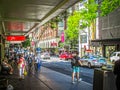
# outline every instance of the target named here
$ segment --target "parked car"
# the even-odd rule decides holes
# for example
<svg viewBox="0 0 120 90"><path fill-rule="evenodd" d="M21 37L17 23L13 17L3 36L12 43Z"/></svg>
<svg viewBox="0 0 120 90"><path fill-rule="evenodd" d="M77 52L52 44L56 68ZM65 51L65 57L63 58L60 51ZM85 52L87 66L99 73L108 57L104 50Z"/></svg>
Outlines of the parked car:
<svg viewBox="0 0 120 90"><path fill-rule="evenodd" d="M41 53L41 58L44 59L50 59L50 54L46 52L45 53Z"/></svg>
<svg viewBox="0 0 120 90"><path fill-rule="evenodd" d="M63 52L65 53L61 53L59 56L60 59L68 60L73 58L72 54L70 53Z"/></svg>
<svg viewBox="0 0 120 90"><path fill-rule="evenodd" d="M84 56L80 59L82 64L82 66L86 66L90 68L93 67L102 67L103 65L107 65L106 57L105 59L104 57L97 55L86 55Z"/></svg>
<svg viewBox="0 0 120 90"><path fill-rule="evenodd" d="M106 66L107 64L107 59L105 57L98 55L97 54L98 62L99 64L100 62L101 66Z"/></svg>
<svg viewBox="0 0 120 90"><path fill-rule="evenodd" d="M110 57L110 61L114 63L116 60L120 59L120 51L116 52L113 52Z"/></svg>

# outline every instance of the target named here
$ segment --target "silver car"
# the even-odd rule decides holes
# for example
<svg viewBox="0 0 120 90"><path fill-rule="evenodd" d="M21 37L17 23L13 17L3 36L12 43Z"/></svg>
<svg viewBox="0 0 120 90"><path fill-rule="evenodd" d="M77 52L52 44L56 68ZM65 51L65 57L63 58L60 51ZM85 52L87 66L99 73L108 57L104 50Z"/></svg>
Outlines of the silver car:
<svg viewBox="0 0 120 90"><path fill-rule="evenodd" d="M90 68L93 67L102 67L103 65L107 65L106 58L103 57L98 55L86 55L84 56L80 59L82 64L82 66L86 66Z"/></svg>
<svg viewBox="0 0 120 90"><path fill-rule="evenodd" d="M42 59L50 59L50 54L48 53L42 53L41 56Z"/></svg>

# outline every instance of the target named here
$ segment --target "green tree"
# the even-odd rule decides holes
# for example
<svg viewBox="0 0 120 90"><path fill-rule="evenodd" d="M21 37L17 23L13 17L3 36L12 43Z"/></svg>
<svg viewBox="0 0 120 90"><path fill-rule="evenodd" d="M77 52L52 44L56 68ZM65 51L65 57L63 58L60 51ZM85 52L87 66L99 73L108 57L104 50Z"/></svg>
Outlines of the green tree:
<svg viewBox="0 0 120 90"><path fill-rule="evenodd" d="M66 35L67 39L65 40L68 40L73 43L74 41L74 45L75 44L79 43L77 42L78 40L79 30L83 30L83 28L85 28L91 25L91 23L95 20L97 16L98 4L93 0L88 0L88 2L84 2L84 6L86 6L84 8L79 10L80 11L74 11L74 13L68 17L67 24L67 28L68 26L67 30L64 31L66 31Z"/></svg>
<svg viewBox="0 0 120 90"><path fill-rule="evenodd" d="M66 28L65 33L66 39L65 39L67 43L75 44L79 43L77 42L78 40L78 36L79 30L83 30L83 28L90 27L92 24L93 26L91 27L95 27L95 21L98 16L98 10L99 8L97 7L100 7L100 14L103 16L107 15L114 10L119 7L120 7L120 0L104 0L101 2L102 3L98 5L98 3L96 3L96 0L89 0L86 2L84 2L84 6L85 6L84 8L79 10L80 11L74 11L74 13L68 17L67 24L67 30ZM93 32L95 32L95 28L93 28ZM83 2L85 0L80 1L82 0L79 1Z"/></svg>
<svg viewBox="0 0 120 90"><path fill-rule="evenodd" d="M68 27L65 31L65 37L66 35L65 39L67 43L65 44L73 44L71 46L75 46L76 45L78 40L79 26L79 21L81 17L80 13L76 11L72 14L74 15L69 16L67 22L67 27ZM75 47L73 47L73 48L74 48Z"/></svg>
<svg viewBox="0 0 120 90"><path fill-rule="evenodd" d="M120 7L120 0L103 0L100 5L101 16L106 16L107 15L116 9Z"/></svg>
<svg viewBox="0 0 120 90"><path fill-rule="evenodd" d="M26 41L22 42L22 46L25 47L25 48L30 46L30 39L26 39Z"/></svg>
<svg viewBox="0 0 120 90"><path fill-rule="evenodd" d="M85 8L81 9L80 12L80 13L82 16L81 20L80 20L83 27L83 28L91 25L91 24L96 18L98 14L97 15L98 8L98 4L94 1L96 0L87 0L89 1L84 3Z"/></svg>

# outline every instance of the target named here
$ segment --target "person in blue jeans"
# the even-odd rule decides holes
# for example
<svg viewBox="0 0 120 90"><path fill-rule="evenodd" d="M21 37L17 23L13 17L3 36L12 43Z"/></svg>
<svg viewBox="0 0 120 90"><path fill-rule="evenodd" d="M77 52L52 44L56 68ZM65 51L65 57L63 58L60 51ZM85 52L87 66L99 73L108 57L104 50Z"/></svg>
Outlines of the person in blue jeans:
<svg viewBox="0 0 120 90"><path fill-rule="evenodd" d="M36 71L40 71L41 65L41 60L39 52L35 57L35 69Z"/></svg>
<svg viewBox="0 0 120 90"><path fill-rule="evenodd" d="M81 60L80 62L80 57L78 56L78 52L75 52L71 55L73 55L73 57L71 61L72 69L72 81L73 85L75 83L74 80L74 79L76 75L77 81L78 82L82 80L79 78L80 66L81 64L82 66Z"/></svg>

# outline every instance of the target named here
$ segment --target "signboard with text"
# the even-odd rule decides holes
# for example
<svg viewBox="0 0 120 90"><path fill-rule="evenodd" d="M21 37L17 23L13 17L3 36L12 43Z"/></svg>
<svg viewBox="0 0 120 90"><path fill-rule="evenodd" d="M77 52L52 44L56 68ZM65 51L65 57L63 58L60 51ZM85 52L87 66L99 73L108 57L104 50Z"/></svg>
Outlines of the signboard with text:
<svg viewBox="0 0 120 90"><path fill-rule="evenodd" d="M26 37L25 39L25 36L21 35L15 35L17 36L13 35L8 35L10 36L6 36L6 40L9 41L25 41Z"/></svg>
<svg viewBox="0 0 120 90"><path fill-rule="evenodd" d="M19 31L23 31L24 27L24 24L19 22L9 22L7 25L8 30L14 30L17 31L15 30Z"/></svg>

